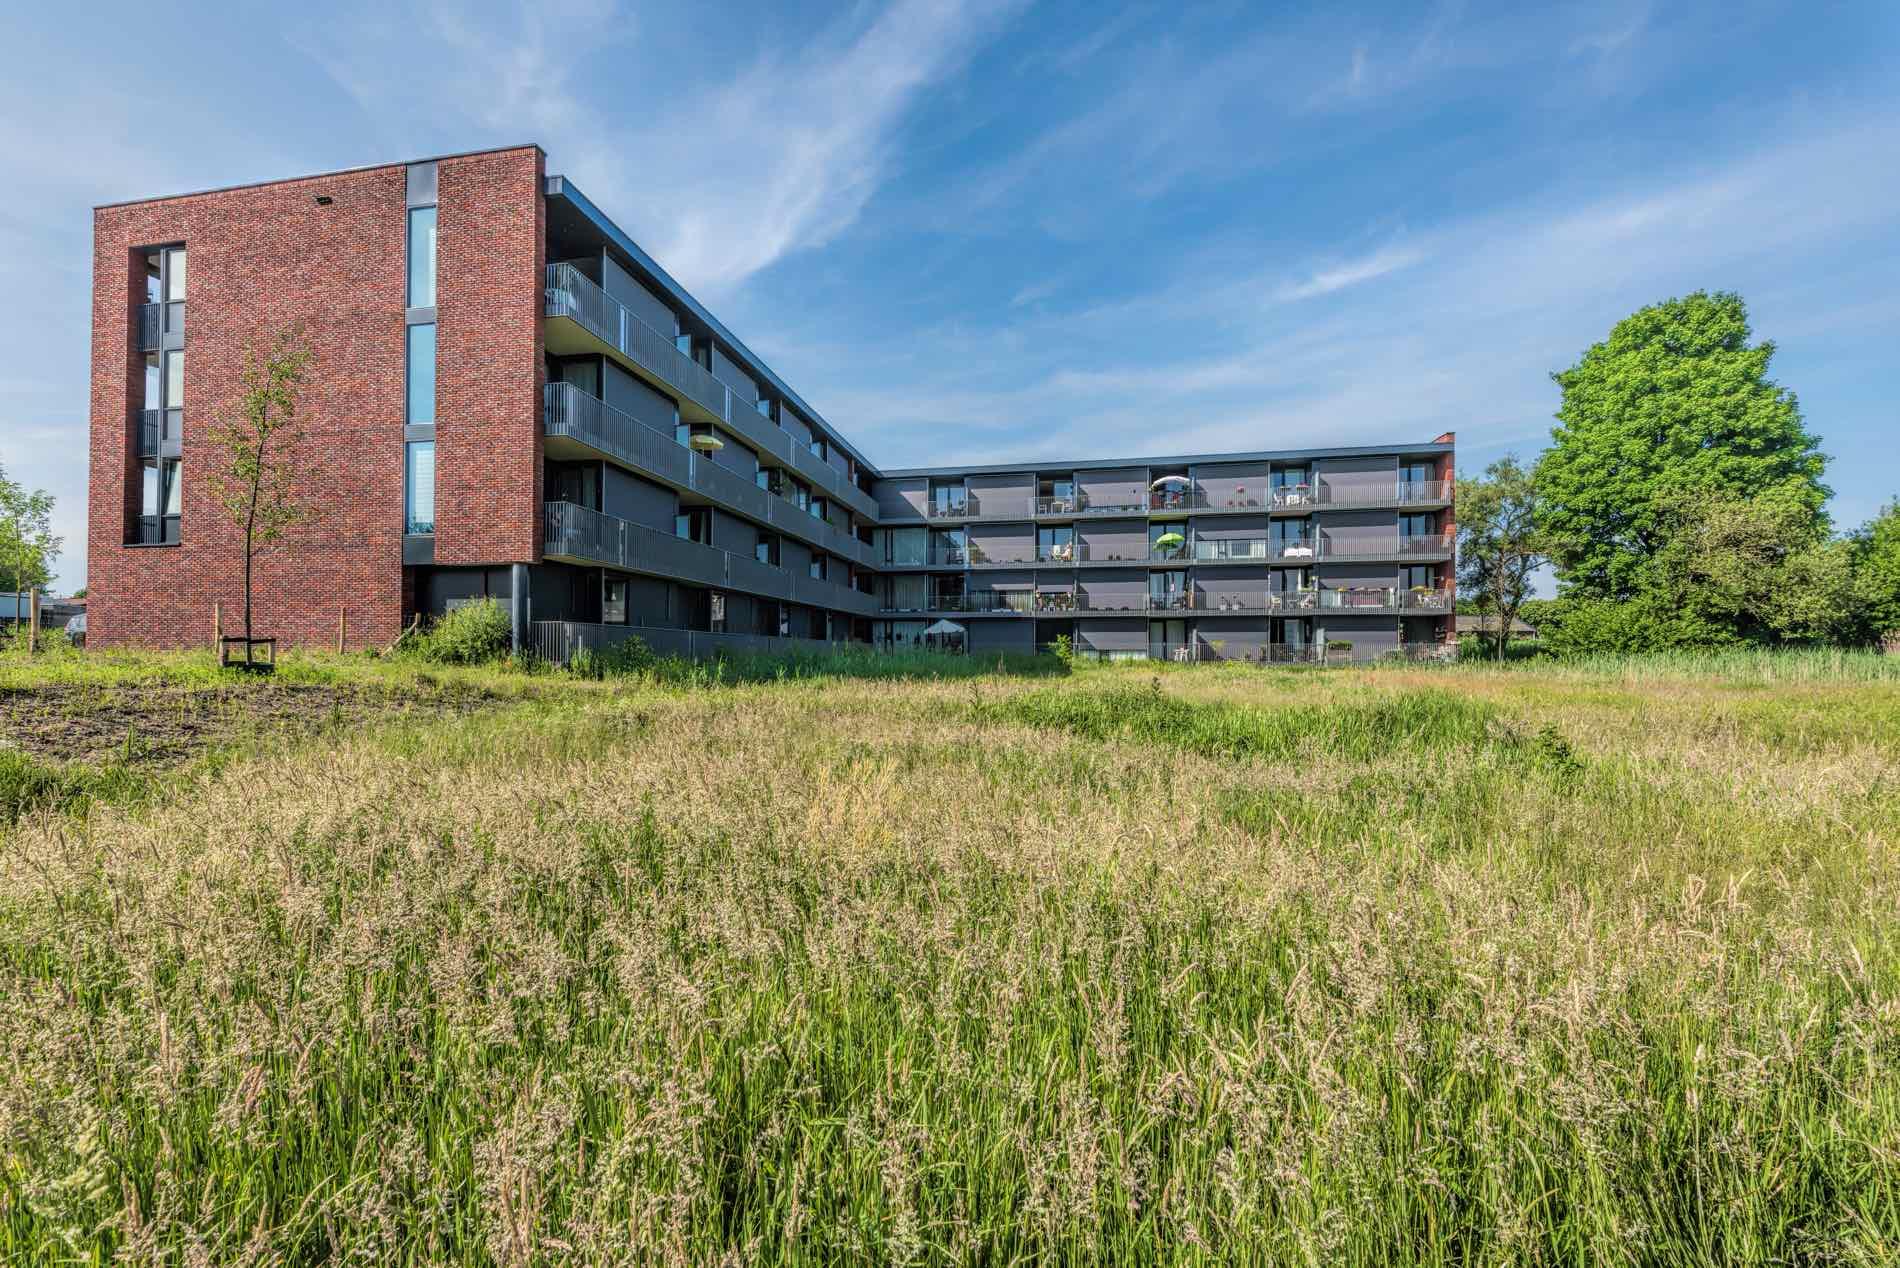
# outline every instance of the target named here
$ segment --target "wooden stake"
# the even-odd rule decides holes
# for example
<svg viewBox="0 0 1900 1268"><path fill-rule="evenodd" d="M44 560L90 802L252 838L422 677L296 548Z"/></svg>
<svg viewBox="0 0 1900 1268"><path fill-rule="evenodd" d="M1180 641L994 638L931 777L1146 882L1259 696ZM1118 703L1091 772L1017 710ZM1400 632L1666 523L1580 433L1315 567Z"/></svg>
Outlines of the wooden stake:
<svg viewBox="0 0 1900 1268"><path fill-rule="evenodd" d="M29 590L28 611L28 654L37 653L38 632L40 616L40 593L36 587Z"/></svg>
<svg viewBox="0 0 1900 1268"><path fill-rule="evenodd" d="M337 627L337 638L336 651L340 655L345 651L346 628L346 615L344 606L339 605Z"/></svg>
<svg viewBox="0 0 1900 1268"><path fill-rule="evenodd" d="M214 602L212 615L213 625L213 651L219 658L221 663L223 650L222 637L221 604Z"/></svg>

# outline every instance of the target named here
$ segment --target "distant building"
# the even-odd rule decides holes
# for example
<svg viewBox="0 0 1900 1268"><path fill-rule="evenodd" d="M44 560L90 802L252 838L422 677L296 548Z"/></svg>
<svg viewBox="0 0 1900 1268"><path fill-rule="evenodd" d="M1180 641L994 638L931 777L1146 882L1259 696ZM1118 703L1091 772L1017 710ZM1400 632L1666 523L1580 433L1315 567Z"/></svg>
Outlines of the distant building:
<svg viewBox="0 0 1900 1268"><path fill-rule="evenodd" d="M1495 617L1468 614L1460 614L1455 617L1455 636L1462 637L1468 635L1493 635L1497 628L1497 621ZM1514 619L1509 627L1512 637L1534 638L1538 636L1538 630L1520 619Z"/></svg>
<svg viewBox="0 0 1900 1268"><path fill-rule="evenodd" d="M289 642L333 642L342 611L352 644L386 644L417 616L489 596L510 610L517 642L556 660L636 634L659 650L687 654L842 643L1029 652L1065 637L1080 654L1114 658L1357 659L1446 644L1452 636L1453 435L1411 443L883 470L870 462L564 177L548 174L540 147L524 146L101 207L95 210L90 513L91 642L175 645L209 640L213 603L236 618L242 548L203 482L207 428L236 393L244 352L298 322L315 355L301 401L308 521L258 561L258 629ZM1181 419L1155 419L1162 442Z"/></svg>

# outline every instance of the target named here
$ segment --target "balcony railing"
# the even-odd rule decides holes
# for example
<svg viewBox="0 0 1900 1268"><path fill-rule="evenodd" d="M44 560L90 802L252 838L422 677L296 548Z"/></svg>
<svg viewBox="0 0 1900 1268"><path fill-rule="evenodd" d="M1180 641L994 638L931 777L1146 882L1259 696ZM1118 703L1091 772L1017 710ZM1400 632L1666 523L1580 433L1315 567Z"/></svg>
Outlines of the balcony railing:
<svg viewBox="0 0 1900 1268"><path fill-rule="evenodd" d="M1281 543L1271 543L1265 538L1239 538L1235 539L1200 540L1192 543L1192 559L1203 562L1230 562L1263 561L1269 558L1269 546Z"/></svg>
<svg viewBox="0 0 1900 1268"><path fill-rule="evenodd" d="M182 441L182 409L162 410L140 410L136 421L138 456L147 457L176 453Z"/></svg>
<svg viewBox="0 0 1900 1268"><path fill-rule="evenodd" d="M650 372L683 399L720 421L751 445L866 517L876 516L876 502L838 469L794 442L790 434L757 411L756 400L735 391L677 347L672 339L644 322L571 264L554 264L547 266L545 309L547 317L570 319L635 364Z"/></svg>
<svg viewBox="0 0 1900 1268"><path fill-rule="evenodd" d="M1451 500L1452 482L1439 480L1398 481L1390 485L1374 485L1334 487L1329 485L1295 485L1276 488L1271 491L1271 504L1275 509L1340 507L1430 503Z"/></svg>
<svg viewBox="0 0 1900 1268"><path fill-rule="evenodd" d="M157 303L146 303L138 307L136 323L138 350L142 352L157 350L161 344L162 317L164 305Z"/></svg>
<svg viewBox="0 0 1900 1268"><path fill-rule="evenodd" d="M813 578L707 545L694 542L572 503L552 502L545 504L545 555L585 561L707 586L738 590L767 597L869 615L877 609L875 597L831 580Z"/></svg>
<svg viewBox="0 0 1900 1268"><path fill-rule="evenodd" d="M675 487L694 491L755 519L780 528L835 555L869 566L874 556L870 546L805 509L680 444L673 437L608 404L570 383L546 384L544 426L547 436L570 438L620 462L653 475Z"/></svg>
<svg viewBox="0 0 1900 1268"><path fill-rule="evenodd" d="M637 467L679 487L689 487L693 454L674 438L567 382L548 382L544 395L544 429L546 436L570 438L630 466Z"/></svg>

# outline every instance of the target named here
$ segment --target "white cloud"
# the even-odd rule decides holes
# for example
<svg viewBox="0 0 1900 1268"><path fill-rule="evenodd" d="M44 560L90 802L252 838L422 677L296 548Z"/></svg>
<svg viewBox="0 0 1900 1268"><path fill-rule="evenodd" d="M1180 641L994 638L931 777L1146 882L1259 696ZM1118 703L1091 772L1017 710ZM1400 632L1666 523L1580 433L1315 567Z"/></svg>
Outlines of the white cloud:
<svg viewBox="0 0 1900 1268"><path fill-rule="evenodd" d="M581 0L553 16L534 5L521 5L511 30L472 22L443 2L421 8L421 30L397 42L383 38L389 20L379 12L305 34L306 44L329 73L373 115L384 117L401 102L439 114L451 102L496 139L541 141L552 169L569 175L688 286L718 296L789 253L820 247L857 221L865 205L895 170L891 136L923 93L954 75L1018 8L1021 0L896 0L875 12L859 8L800 44L722 66L713 50L700 44L701 64L686 68L668 60L663 44L628 39L629 21L603 0ZM580 54L603 38L616 44L610 74ZM628 80L652 85L635 111L603 90L624 90Z"/></svg>
<svg viewBox="0 0 1900 1268"><path fill-rule="evenodd" d="M1348 261L1314 273L1301 282L1284 284L1274 292L1275 298L1283 302L1293 302L1325 295L1411 267L1424 259L1423 253L1415 249L1388 247L1361 258Z"/></svg>

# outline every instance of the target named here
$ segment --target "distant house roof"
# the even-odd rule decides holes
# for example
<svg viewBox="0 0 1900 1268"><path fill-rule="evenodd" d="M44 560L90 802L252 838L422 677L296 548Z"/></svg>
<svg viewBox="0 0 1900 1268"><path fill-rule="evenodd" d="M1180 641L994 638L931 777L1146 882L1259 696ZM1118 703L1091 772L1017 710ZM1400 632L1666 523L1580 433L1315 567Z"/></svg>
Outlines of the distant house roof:
<svg viewBox="0 0 1900 1268"><path fill-rule="evenodd" d="M1477 615L1461 614L1455 617L1455 632L1460 635L1494 632L1497 624L1495 618ZM1514 619L1510 628L1511 634L1532 637L1537 636L1537 630L1520 619Z"/></svg>

